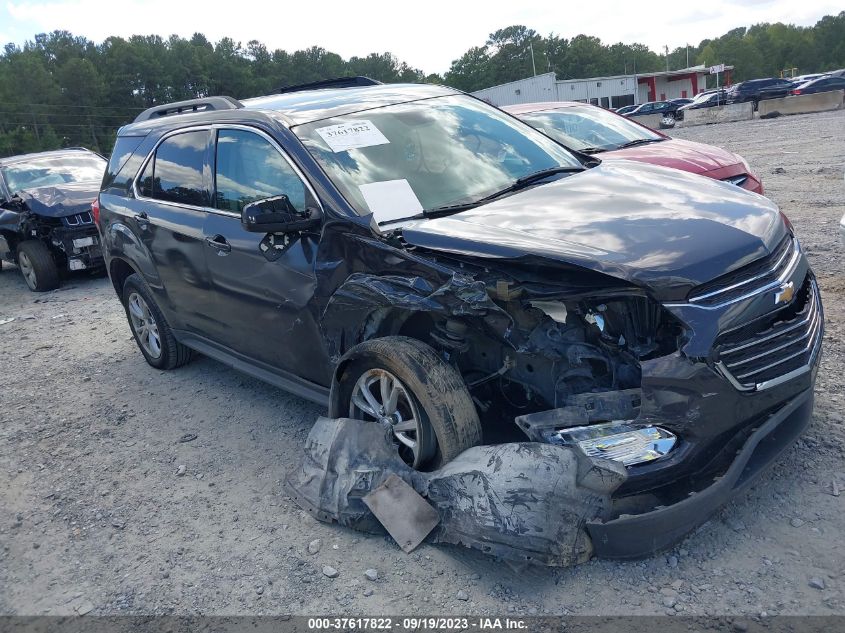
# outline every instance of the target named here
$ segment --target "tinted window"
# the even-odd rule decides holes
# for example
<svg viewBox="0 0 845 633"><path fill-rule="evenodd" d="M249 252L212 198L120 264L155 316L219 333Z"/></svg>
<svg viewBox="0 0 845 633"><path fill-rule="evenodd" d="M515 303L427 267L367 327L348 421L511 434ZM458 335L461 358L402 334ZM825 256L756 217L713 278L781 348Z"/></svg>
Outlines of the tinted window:
<svg viewBox="0 0 845 633"><path fill-rule="evenodd" d="M282 195L286 195L295 208L301 211L305 209L305 185L280 153L269 141L255 133L243 130L223 130L218 133L216 156L216 206L220 209L240 213L244 206L254 201Z"/></svg>
<svg viewBox="0 0 845 633"><path fill-rule="evenodd" d="M145 168L143 173L140 178L138 184L139 194L144 197L152 197L153 189L153 177L154 159L149 161Z"/></svg>
<svg viewBox="0 0 845 633"><path fill-rule="evenodd" d="M208 136L208 131L195 131L175 135L168 138L160 144L153 159L147 166L141 178L140 187L142 195L176 203L198 206L209 206L209 198L203 182L203 165Z"/></svg>
<svg viewBox="0 0 845 633"><path fill-rule="evenodd" d="M116 140L108 165L102 189L109 187L118 187L125 190L134 176L145 156L135 153L145 137L141 136L119 136Z"/></svg>

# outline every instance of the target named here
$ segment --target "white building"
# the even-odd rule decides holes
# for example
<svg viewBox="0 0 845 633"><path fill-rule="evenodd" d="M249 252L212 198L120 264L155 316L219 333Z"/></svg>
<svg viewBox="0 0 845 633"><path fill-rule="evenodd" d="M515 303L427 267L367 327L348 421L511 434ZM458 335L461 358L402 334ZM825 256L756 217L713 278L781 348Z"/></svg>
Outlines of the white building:
<svg viewBox="0 0 845 633"><path fill-rule="evenodd" d="M706 89L709 76L711 84L715 87L715 76L711 76L704 65L674 71L578 79L558 80L552 72L476 91L472 94L497 106L550 101L581 101L608 108L616 108L631 104L678 98L691 98ZM732 67L728 66L720 79L720 85L729 85Z"/></svg>

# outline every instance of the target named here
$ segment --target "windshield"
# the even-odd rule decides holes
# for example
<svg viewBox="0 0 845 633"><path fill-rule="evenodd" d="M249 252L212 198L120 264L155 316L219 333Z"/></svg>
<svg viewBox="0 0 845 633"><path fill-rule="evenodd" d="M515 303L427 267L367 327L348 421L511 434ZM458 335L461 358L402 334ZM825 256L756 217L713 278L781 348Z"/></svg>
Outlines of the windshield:
<svg viewBox="0 0 845 633"><path fill-rule="evenodd" d="M651 142L661 141L665 138L623 117L599 108L584 106L572 106L557 109L520 115L521 118L537 129L568 147L581 151L602 151L613 150L636 141Z"/></svg>
<svg viewBox="0 0 845 633"><path fill-rule="evenodd" d="M479 200L513 185L519 178L555 167L582 168L581 163L562 147L502 112L475 99L464 96L446 96L378 108L298 126L293 129L351 205L362 215L373 213L378 222L414 215L421 212Z"/></svg>
<svg viewBox="0 0 845 633"><path fill-rule="evenodd" d="M0 168L2 174L10 193L14 194L26 189L59 185L67 183L101 180L105 171L106 161L99 157L88 154L82 154L77 156L45 157L16 162Z"/></svg>

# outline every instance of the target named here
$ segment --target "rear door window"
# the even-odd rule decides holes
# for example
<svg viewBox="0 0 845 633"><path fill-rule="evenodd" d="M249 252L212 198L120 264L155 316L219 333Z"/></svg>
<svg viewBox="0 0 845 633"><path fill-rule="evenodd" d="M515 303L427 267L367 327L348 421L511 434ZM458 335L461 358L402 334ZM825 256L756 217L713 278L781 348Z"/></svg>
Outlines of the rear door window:
<svg viewBox="0 0 845 633"><path fill-rule="evenodd" d="M139 181L140 195L160 200L193 206L210 206L210 199L203 175L209 133L206 129L176 134L165 139L158 147L153 158L149 161Z"/></svg>
<svg viewBox="0 0 845 633"><path fill-rule="evenodd" d="M238 129L224 129L218 131L215 166L215 205L218 209L240 214L245 205L255 201L285 195L297 211L304 211L306 207L306 186L278 149L264 137L254 132Z"/></svg>

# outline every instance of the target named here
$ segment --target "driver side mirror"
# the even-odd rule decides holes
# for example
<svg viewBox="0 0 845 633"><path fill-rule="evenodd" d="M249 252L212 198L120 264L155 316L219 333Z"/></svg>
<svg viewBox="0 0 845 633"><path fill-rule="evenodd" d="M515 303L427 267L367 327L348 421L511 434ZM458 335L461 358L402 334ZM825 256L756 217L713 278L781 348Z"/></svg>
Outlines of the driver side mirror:
<svg viewBox="0 0 845 633"><path fill-rule="evenodd" d="M283 233L305 231L318 227L321 221L319 213L315 208L309 207L303 212L298 211L290 202L286 194L275 197L259 200L246 205L241 213L241 224L246 231L260 233Z"/></svg>

